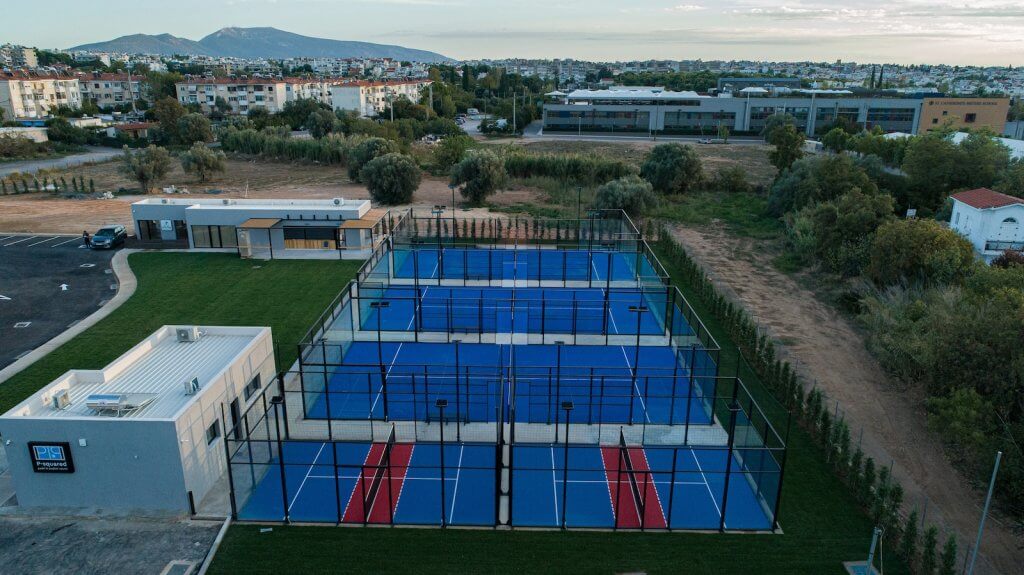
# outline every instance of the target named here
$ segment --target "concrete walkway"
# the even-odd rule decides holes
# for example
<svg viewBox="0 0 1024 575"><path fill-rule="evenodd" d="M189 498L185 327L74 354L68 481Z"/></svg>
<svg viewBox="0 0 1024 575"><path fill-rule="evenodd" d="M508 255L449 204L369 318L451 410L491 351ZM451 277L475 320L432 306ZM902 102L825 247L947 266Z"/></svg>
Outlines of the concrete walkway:
<svg viewBox="0 0 1024 575"><path fill-rule="evenodd" d="M43 169L58 169L90 163L107 161L123 153L118 149L104 147L88 146L88 151L59 158L18 161L0 163L0 178L15 173L32 174Z"/></svg>
<svg viewBox="0 0 1024 575"><path fill-rule="evenodd" d="M118 290L114 297L99 309L63 332L30 352L10 365L0 371L0 384L17 374L112 313L133 295L137 286L137 280L133 273L128 265L128 255L145 250L122 249L114 255L111 261L111 266L118 283Z"/></svg>

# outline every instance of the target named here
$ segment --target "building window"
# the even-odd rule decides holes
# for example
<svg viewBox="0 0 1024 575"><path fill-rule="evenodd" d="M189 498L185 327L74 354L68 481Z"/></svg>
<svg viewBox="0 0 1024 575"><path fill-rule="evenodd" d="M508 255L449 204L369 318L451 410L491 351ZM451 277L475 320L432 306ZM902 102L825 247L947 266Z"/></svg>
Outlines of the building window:
<svg viewBox="0 0 1024 575"><path fill-rule="evenodd" d="M960 213L958 211L955 215L954 225L955 224L959 224L960 217Z"/></svg>
<svg viewBox="0 0 1024 575"><path fill-rule="evenodd" d="M964 117L964 122L967 123L975 123L976 121L976 113L966 113Z"/></svg>
<svg viewBox="0 0 1024 575"><path fill-rule="evenodd" d="M332 249L337 247L336 239L337 235L337 228L313 227L288 227L283 230L286 249Z"/></svg>
<svg viewBox="0 0 1024 575"><path fill-rule="evenodd" d="M207 445L211 444L219 438L221 433L220 428L219 421L216 421L206 429L206 435Z"/></svg>
<svg viewBox="0 0 1024 575"><path fill-rule="evenodd" d="M216 226L192 225L193 245L196 248L233 248L237 247L237 240L235 226Z"/></svg>
<svg viewBox="0 0 1024 575"><path fill-rule="evenodd" d="M261 378L260 374L256 374L250 382L245 386L244 391L244 396L246 400L250 399L261 387Z"/></svg>
<svg viewBox="0 0 1024 575"><path fill-rule="evenodd" d="M934 124L938 124L938 118L932 118L932 122L931 122L934 126Z"/></svg>
<svg viewBox="0 0 1024 575"><path fill-rule="evenodd" d="M1010 217L1005 219L1001 222L1004 224L1016 224L1018 223L1016 219L1012 217Z"/></svg>

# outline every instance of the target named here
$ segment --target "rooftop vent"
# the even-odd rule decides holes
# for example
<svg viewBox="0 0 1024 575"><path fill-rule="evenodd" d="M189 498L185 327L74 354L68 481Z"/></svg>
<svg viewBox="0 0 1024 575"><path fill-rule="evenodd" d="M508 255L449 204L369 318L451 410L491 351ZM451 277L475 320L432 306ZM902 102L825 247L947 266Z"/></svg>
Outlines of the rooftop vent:
<svg viewBox="0 0 1024 575"><path fill-rule="evenodd" d="M71 403L67 388L54 393L50 400L53 408L59 410L67 409Z"/></svg>
<svg viewBox="0 0 1024 575"><path fill-rule="evenodd" d="M156 394L150 393L100 393L98 394L92 394L86 397L86 406L95 411L116 416L120 416L128 412L143 408L149 404L156 398Z"/></svg>
<svg viewBox="0 0 1024 575"><path fill-rule="evenodd" d="M195 395L200 388L198 377L194 377L189 380L184 382L184 387L185 395Z"/></svg>
<svg viewBox="0 0 1024 575"><path fill-rule="evenodd" d="M176 338L179 343L189 343L198 341L201 335L198 326L191 326L189 327L182 327L176 328Z"/></svg>
<svg viewBox="0 0 1024 575"><path fill-rule="evenodd" d="M334 205L340 206L341 205L344 203L344 199L342 198L334 198L333 201Z"/></svg>

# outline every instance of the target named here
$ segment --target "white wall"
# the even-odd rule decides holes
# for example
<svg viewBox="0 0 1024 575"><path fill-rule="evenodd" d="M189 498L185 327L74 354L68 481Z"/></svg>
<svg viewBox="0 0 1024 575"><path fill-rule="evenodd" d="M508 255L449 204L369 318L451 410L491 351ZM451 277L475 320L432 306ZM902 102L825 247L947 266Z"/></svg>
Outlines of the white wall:
<svg viewBox="0 0 1024 575"><path fill-rule="evenodd" d="M976 251L988 261L1000 254L1002 250L986 250L986 243L993 241L1024 242L1024 205L1014 205L982 210L977 209L958 200L954 200L954 206L950 222L950 227L964 236L974 245ZM1006 219L1016 219L1016 226L1011 222L1004 225Z"/></svg>

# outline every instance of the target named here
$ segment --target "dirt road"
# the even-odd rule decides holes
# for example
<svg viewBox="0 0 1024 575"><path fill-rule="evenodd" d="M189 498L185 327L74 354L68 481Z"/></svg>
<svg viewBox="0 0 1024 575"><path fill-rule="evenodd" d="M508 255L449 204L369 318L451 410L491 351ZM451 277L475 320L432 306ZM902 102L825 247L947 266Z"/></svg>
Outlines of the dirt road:
<svg viewBox="0 0 1024 575"><path fill-rule="evenodd" d="M904 485L906 506L915 506L942 530L955 529L962 553L973 543L985 495L963 478L948 461L936 436L927 429L921 393L905 389L889 377L866 349L863 338L852 323L797 282L766 264L773 255L753 240L734 238L717 229L675 228L672 233L704 267L719 287L734 296L782 346L783 358L787 356L807 380L815 383L827 394L829 407L834 409L837 400L856 441L863 429L862 448L881 465L893 464L893 475ZM1024 562L1021 536L1013 534L1006 523L993 516L988 523L976 573L1019 573Z"/></svg>
<svg viewBox="0 0 1024 575"><path fill-rule="evenodd" d="M86 152L58 158L19 161L0 163L0 178L15 173L31 174L40 170L61 169L93 162L103 162L121 154L122 150L110 148L89 146Z"/></svg>

